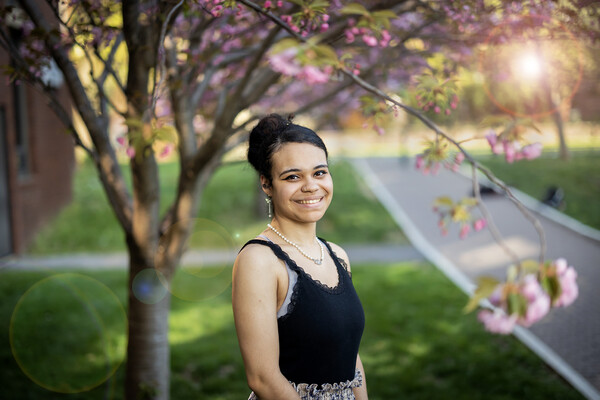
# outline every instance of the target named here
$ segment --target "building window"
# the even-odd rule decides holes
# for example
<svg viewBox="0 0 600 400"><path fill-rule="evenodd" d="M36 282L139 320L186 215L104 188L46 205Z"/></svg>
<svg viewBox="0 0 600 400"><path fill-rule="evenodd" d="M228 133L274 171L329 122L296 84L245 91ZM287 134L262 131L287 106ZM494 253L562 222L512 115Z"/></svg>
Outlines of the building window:
<svg viewBox="0 0 600 400"><path fill-rule="evenodd" d="M26 88L24 83L13 83L14 115L15 120L16 136L15 145L16 143L17 169L19 178L25 178L31 175L31 164L29 148L29 129L27 107Z"/></svg>
<svg viewBox="0 0 600 400"><path fill-rule="evenodd" d="M10 254L12 251L12 241L9 186L8 179L8 166L6 146L6 138L7 134L6 129L6 117L5 108L0 105L0 257Z"/></svg>
<svg viewBox="0 0 600 400"><path fill-rule="evenodd" d="M30 176L31 172L31 163L29 147L29 130L27 106L27 91L24 82L13 82L12 86L13 90L13 102L15 129L15 138L17 162L17 176L20 178L26 178ZM17 20L9 29L10 39L14 47L19 48L22 41L23 35Z"/></svg>

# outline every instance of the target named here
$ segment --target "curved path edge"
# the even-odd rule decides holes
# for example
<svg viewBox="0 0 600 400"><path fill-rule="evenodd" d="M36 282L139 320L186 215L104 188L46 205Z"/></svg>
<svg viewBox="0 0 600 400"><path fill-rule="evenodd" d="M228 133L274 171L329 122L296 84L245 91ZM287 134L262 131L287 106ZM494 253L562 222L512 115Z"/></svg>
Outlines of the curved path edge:
<svg viewBox="0 0 600 400"><path fill-rule="evenodd" d="M472 294L476 286L463 272L431 244L420 231L400 206L365 159L358 158L349 160L357 173L362 176L365 183L390 214L394 220L401 228L414 246L418 250L433 264L464 292L468 295ZM578 391L589 400L600 400L600 392L593 386L555 352L528 330L518 326L514 332L515 336L542 359L573 386Z"/></svg>

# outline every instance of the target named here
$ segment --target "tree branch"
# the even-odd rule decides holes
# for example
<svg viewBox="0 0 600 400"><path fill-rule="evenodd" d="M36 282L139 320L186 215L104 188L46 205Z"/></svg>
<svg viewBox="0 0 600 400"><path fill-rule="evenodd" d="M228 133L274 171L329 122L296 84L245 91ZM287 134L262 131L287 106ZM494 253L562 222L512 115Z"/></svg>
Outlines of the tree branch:
<svg viewBox="0 0 600 400"><path fill-rule="evenodd" d="M506 184L493 175L489 170L480 164L456 141L442 130L432 121L415 109L396 100L344 67L340 67L340 71L349 78L356 84L368 92L402 109L407 113L417 118L427 127L437 135L443 137L451 143L464 154L466 159L477 168L481 171L493 182L504 190L508 197L524 216L528 220L532 223L538 234L540 242L540 260L544 260L546 246L545 235L540 223L512 193ZM239 2L264 15L283 28L301 43L306 43L308 40L290 29L288 25L270 11L266 11L256 4L248 0L238 0Z"/></svg>
<svg viewBox="0 0 600 400"><path fill-rule="evenodd" d="M129 232L131 228L132 208L130 196L108 136L106 123L94 113L95 111L80 80L76 70L69 57L68 53L62 46L57 37L47 34L46 45L63 74L72 99L87 127L99 158L98 170L103 186L113 210L125 232ZM36 26L47 32L52 32L51 25L46 21L37 4L30 0L20 0L19 2Z"/></svg>

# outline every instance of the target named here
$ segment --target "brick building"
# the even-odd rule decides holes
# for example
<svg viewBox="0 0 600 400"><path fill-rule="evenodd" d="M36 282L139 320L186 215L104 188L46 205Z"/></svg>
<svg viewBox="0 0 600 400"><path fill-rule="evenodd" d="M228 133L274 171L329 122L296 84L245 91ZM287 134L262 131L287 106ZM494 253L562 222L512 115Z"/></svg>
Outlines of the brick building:
<svg viewBox="0 0 600 400"><path fill-rule="evenodd" d="M74 170L74 150L73 141L62 124L47 105L47 101L41 92L25 84L11 83L5 76L0 83L0 256L24 252L38 230L64 206L70 202L71 196L72 175ZM10 65L9 55L0 47L0 65ZM62 86L57 88L61 101L68 105L66 89Z"/></svg>

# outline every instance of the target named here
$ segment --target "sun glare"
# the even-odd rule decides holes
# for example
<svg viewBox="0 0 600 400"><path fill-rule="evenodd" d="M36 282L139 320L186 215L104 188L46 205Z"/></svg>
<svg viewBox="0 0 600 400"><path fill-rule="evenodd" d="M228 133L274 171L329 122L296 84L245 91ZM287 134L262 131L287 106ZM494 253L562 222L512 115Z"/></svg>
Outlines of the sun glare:
<svg viewBox="0 0 600 400"><path fill-rule="evenodd" d="M524 78L531 79L535 79L539 77L541 73L542 67L541 61L536 55L529 53L521 55L517 61L517 67L519 72Z"/></svg>

